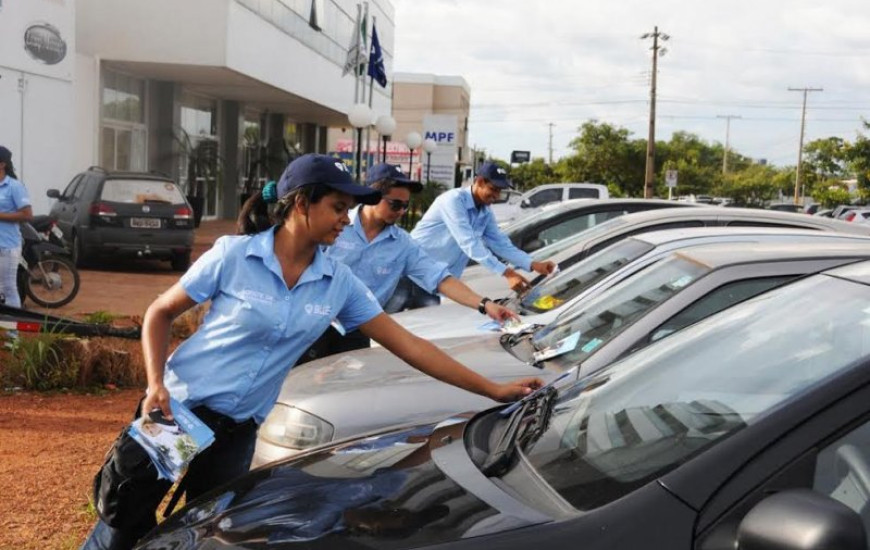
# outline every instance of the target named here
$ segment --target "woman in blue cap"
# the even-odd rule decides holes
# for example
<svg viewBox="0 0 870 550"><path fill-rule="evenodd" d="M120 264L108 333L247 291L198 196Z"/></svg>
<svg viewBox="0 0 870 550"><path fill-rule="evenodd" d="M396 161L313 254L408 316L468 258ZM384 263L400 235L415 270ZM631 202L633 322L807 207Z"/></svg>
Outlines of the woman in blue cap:
<svg viewBox="0 0 870 550"><path fill-rule="evenodd" d="M421 371L456 386L502 401L512 401L525 395L542 382L534 377L505 384L497 384L457 363L432 344L407 332L384 314L372 293L342 264L326 257L320 246L332 244L349 221L348 211L358 203L377 204L381 193L355 183L340 159L310 153L291 162L276 186L269 186L247 202L239 218L243 236L222 237L176 283L149 306L143 321L143 346L148 388L137 415L159 408L170 418L169 396L188 406L215 431L216 441L193 460L182 482L189 500L247 471L253 454L257 428L273 406L287 371L336 318L348 330L358 329ZM100 518L83 549L128 549L155 524L154 512L171 484L156 478L156 472L136 443L123 433L95 482L95 502ZM200 328L167 358L171 320L197 304L212 301ZM274 225L266 206L275 202ZM113 486L124 486L124 491L113 491Z"/></svg>
<svg viewBox="0 0 870 550"><path fill-rule="evenodd" d="M21 307L16 278L18 265L20 257L22 241L18 223L32 219L32 209L26 188L17 180L12 161L12 152L5 147L0 146L0 294L4 297L6 305L17 307Z"/></svg>

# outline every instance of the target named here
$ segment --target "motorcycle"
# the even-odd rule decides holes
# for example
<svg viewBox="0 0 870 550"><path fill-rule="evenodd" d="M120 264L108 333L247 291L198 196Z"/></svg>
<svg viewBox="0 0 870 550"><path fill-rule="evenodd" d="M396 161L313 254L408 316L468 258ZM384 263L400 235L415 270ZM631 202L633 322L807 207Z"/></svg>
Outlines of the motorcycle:
<svg viewBox="0 0 870 550"><path fill-rule="evenodd" d="M48 224L43 220L37 220L40 227L49 229L43 234L26 221L20 224L23 241L21 259L18 266L17 283L20 298L23 306L26 296L42 307L55 308L68 304L78 293L80 285L80 277L77 269L71 259L71 255L63 243L60 233L52 221ZM51 241L58 238L60 243Z"/></svg>

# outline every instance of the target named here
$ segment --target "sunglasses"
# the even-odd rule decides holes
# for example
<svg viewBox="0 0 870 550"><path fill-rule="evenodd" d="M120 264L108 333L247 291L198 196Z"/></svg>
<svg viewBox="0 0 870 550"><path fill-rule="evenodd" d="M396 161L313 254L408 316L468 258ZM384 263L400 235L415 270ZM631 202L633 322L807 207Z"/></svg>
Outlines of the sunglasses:
<svg viewBox="0 0 870 550"><path fill-rule="evenodd" d="M392 211L397 212L408 209L411 201L403 201L396 199L383 199L388 205Z"/></svg>

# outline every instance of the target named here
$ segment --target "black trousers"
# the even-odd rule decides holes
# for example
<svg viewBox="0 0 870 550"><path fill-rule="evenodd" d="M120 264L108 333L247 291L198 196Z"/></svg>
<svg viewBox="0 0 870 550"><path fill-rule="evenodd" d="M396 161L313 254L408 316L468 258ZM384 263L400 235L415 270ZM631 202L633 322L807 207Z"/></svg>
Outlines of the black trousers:
<svg viewBox="0 0 870 550"><path fill-rule="evenodd" d="M327 330L300 358L297 362L297 365L334 354L369 348L371 347L371 340L359 331L353 331L343 336L334 328L331 325Z"/></svg>
<svg viewBox="0 0 870 550"><path fill-rule="evenodd" d="M128 550L156 525L155 511L172 485L170 481L157 478L157 471L144 449L130 437L126 427L113 446L94 482L94 498L100 518L81 549L86 550ZM188 502L204 493L249 471L256 441L257 425L253 420L237 423L230 418L203 407L196 407L191 411L215 432L215 441L193 459L182 481ZM135 417L139 416L138 407Z"/></svg>

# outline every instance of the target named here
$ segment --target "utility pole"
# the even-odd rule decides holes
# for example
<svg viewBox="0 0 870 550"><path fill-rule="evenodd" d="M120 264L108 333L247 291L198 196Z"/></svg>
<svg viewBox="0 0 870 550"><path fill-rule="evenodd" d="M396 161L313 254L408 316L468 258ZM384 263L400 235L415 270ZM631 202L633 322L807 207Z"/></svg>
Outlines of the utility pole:
<svg viewBox="0 0 870 550"><path fill-rule="evenodd" d="M657 58L667 52L666 48L659 46L659 40L666 41L670 38L667 34L659 32L656 25L653 32L644 34L639 38L644 39L653 38L652 55L652 70L650 100L650 105L649 128L644 186L644 198L652 198L654 185L655 171L655 119L656 97L657 67Z"/></svg>
<svg viewBox="0 0 870 550"><path fill-rule="evenodd" d="M798 157L796 171L793 203L799 205L802 156L803 143L805 131L805 119L807 96L808 92L820 92L824 90L821 88L812 88L808 87L800 88L793 88L789 87L787 91L798 91L803 92L803 96L801 120L799 144Z"/></svg>
<svg viewBox="0 0 870 550"><path fill-rule="evenodd" d="M552 166L553 160L553 128L556 124L552 123L548 123L549 131L549 141L548 152L549 150L548 164Z"/></svg>
<svg viewBox="0 0 870 550"><path fill-rule="evenodd" d="M717 118L721 118L726 120L726 134L724 151L723 158L723 174L726 174L728 169L728 159L730 147L729 145L730 135L730 121L733 119L740 119L743 117L736 115L717 115Z"/></svg>

